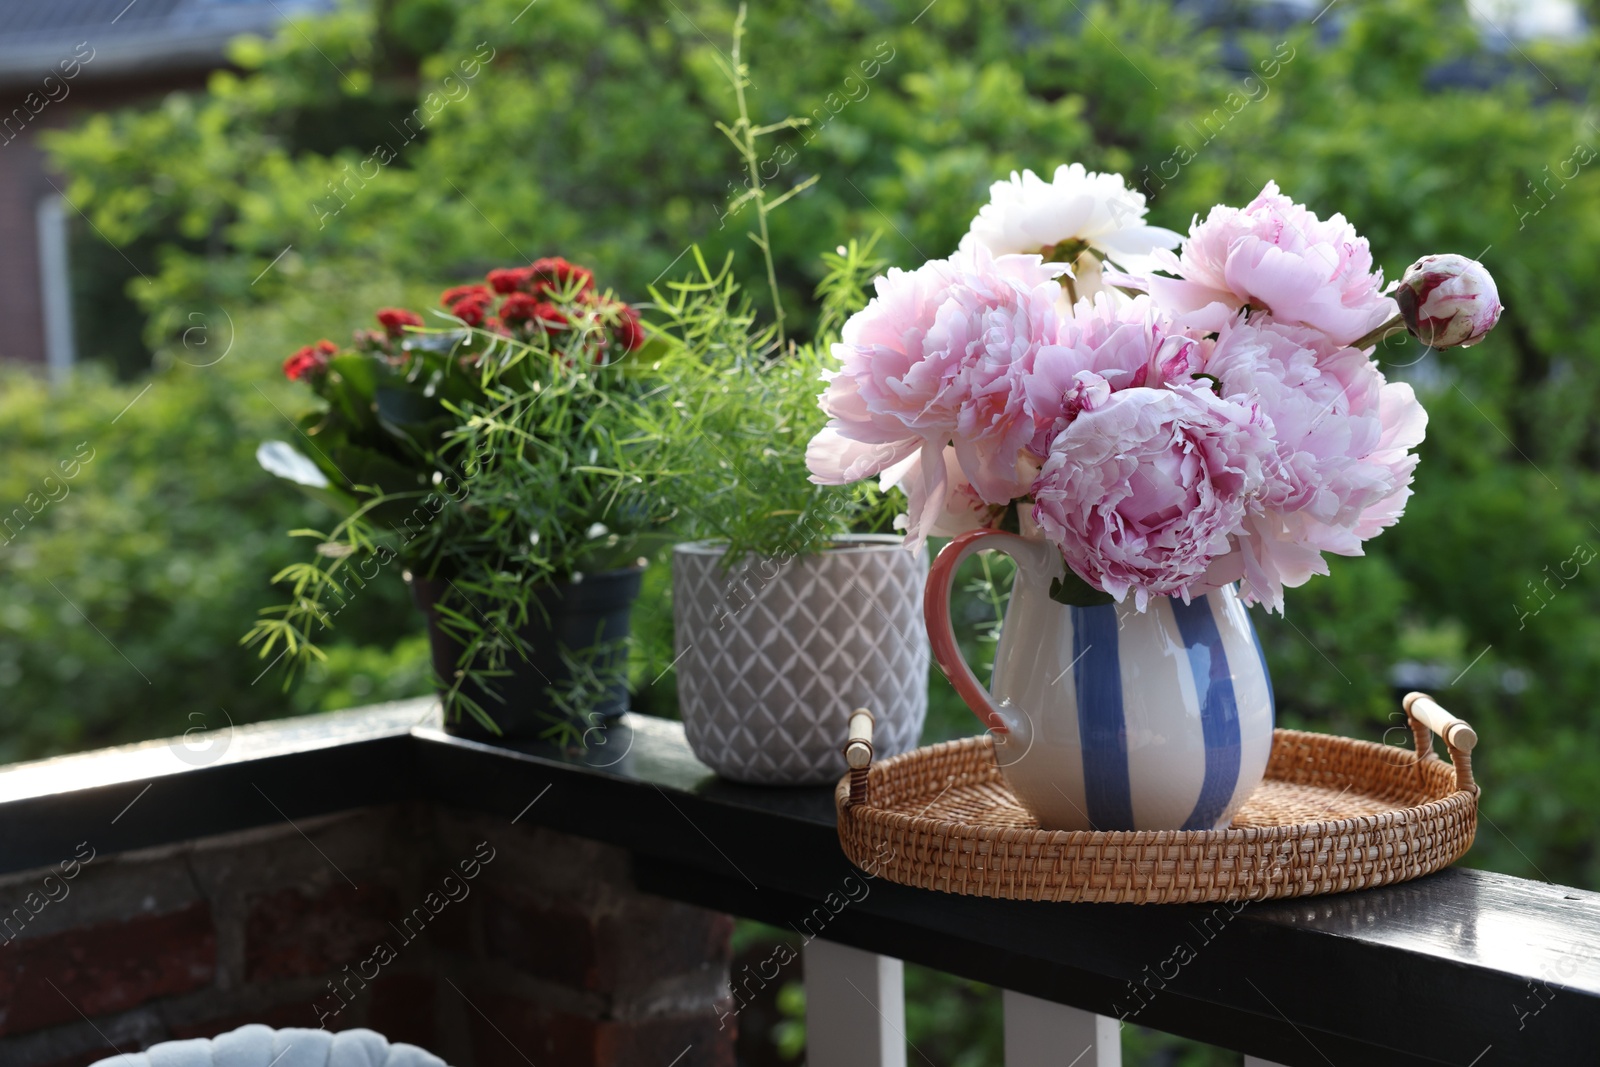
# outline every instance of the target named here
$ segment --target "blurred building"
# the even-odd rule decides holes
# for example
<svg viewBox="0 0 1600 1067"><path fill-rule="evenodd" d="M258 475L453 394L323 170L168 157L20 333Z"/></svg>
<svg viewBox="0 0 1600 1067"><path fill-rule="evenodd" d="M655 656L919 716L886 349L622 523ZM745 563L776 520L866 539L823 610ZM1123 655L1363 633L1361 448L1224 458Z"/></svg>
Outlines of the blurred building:
<svg viewBox="0 0 1600 1067"><path fill-rule="evenodd" d="M75 361L68 259L68 226L77 210L64 198L65 180L48 171L36 140L39 131L68 126L88 110L111 108L177 89L202 86L208 72L225 64L225 44L239 33L268 33L287 16L330 9L334 0L0 0L0 323L0 359L38 364L60 378Z"/></svg>

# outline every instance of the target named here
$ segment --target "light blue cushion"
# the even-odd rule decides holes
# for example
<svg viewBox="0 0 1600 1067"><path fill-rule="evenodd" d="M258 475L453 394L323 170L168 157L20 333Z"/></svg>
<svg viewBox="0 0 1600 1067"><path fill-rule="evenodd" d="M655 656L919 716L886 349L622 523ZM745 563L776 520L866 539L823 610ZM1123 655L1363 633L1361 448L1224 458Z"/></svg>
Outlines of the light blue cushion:
<svg viewBox="0 0 1600 1067"><path fill-rule="evenodd" d="M261 1024L250 1024L212 1039L212 1067L270 1067L273 1054L274 1029Z"/></svg>
<svg viewBox="0 0 1600 1067"><path fill-rule="evenodd" d="M160 1043L141 1053L122 1054L99 1061L93 1067L448 1067L440 1058L416 1046L390 1042L372 1030L356 1029L333 1034L319 1029L286 1028L278 1031L259 1024L250 1024L212 1039L197 1039Z"/></svg>

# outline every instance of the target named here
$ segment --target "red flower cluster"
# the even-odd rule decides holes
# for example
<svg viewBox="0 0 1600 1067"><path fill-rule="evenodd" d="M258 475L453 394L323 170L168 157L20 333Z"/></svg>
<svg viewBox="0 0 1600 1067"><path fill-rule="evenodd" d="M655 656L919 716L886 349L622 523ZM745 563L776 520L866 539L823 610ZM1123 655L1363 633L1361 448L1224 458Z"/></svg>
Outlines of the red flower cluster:
<svg viewBox="0 0 1600 1067"><path fill-rule="evenodd" d="M481 296L487 299L492 298L492 294L488 288L480 284L458 286L447 289L441 295L441 305L451 310L459 302L470 297Z"/></svg>
<svg viewBox="0 0 1600 1067"><path fill-rule="evenodd" d="M645 338L638 314L626 304L597 294L591 271L559 257L546 257L526 267L492 269L486 274L486 284L461 285L443 291L440 303L465 324L512 336L529 337L535 332L598 328L600 335L627 352L641 346Z"/></svg>
<svg viewBox="0 0 1600 1067"><path fill-rule="evenodd" d="M326 372L329 361L338 351L338 347L332 342L323 338L314 345L304 346L288 358L283 365L285 376L292 381L297 381L307 377L319 376Z"/></svg>
<svg viewBox="0 0 1600 1067"><path fill-rule="evenodd" d="M521 322L553 328L565 328L569 323L568 316L552 304L544 302L531 294L523 292L512 292L501 306L501 318L507 323Z"/></svg>
<svg viewBox="0 0 1600 1067"><path fill-rule="evenodd" d="M630 306L622 305L617 322L613 328L612 339L627 351L634 351L642 345L645 339L644 334L638 313Z"/></svg>
<svg viewBox="0 0 1600 1067"><path fill-rule="evenodd" d="M490 288L496 293L504 295L521 292L537 296L592 292L594 286L592 271L573 264L561 257L546 257L536 261L528 267L495 269L488 272L486 279Z"/></svg>
<svg viewBox="0 0 1600 1067"><path fill-rule="evenodd" d="M497 268L489 271L486 278L493 291L500 294L510 294L523 289L527 280L528 273L526 268Z"/></svg>
<svg viewBox="0 0 1600 1067"><path fill-rule="evenodd" d="M536 260L527 270L530 283L534 292L557 291L574 288L581 292L593 291L593 273L585 268L577 266L560 257L547 257Z"/></svg>
<svg viewBox="0 0 1600 1067"><path fill-rule="evenodd" d="M608 351L633 351L643 344L645 337L638 313L632 307L596 290L591 271L559 257L546 257L525 267L492 269L483 283L455 286L442 292L439 303L466 326L525 340L555 332L579 330L579 349L596 362L604 362ZM375 313L382 330L356 330L354 349L382 358L397 367L404 366L413 354L399 343L408 329L424 327L423 317L405 308L385 307ZM284 362L284 374L291 380L320 380L339 347L324 339L313 346L302 347Z"/></svg>
<svg viewBox="0 0 1600 1067"><path fill-rule="evenodd" d="M376 318L390 337L398 337L402 335L405 327L424 327L424 321L420 315L405 309L395 308L384 308L377 311Z"/></svg>

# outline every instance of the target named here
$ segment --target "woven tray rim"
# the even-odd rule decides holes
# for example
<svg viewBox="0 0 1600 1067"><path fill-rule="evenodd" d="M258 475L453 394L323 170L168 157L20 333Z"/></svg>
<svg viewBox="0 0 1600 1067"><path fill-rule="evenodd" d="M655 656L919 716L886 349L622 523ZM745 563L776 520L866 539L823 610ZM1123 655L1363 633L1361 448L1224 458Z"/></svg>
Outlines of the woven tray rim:
<svg viewBox="0 0 1600 1067"><path fill-rule="evenodd" d="M880 870L887 879L967 895L1033 899L1123 899L1121 884L1081 884L1062 879L1060 869L1096 852L1149 861L1153 849L1181 869L1243 854L1261 855L1264 847L1286 842L1321 841L1345 858L1298 869L1291 858L1303 849L1284 850L1266 868L1243 876L1243 884L1197 887L1181 877L1168 889L1143 888L1132 894L1147 902L1252 899L1310 895L1406 880L1443 868L1465 853L1475 836L1478 786L1458 787L1454 768L1430 749L1427 756L1366 740L1281 728L1274 731L1274 755L1283 744L1309 747L1313 755L1342 747L1369 755L1381 752L1398 767L1415 766L1426 776L1421 788L1451 786L1451 791L1431 800L1379 813L1271 826L1230 827L1222 830L1065 831L960 821L872 805L849 803L849 775L834 790L839 836L846 855L859 865L875 842L894 840L918 845L919 855L911 871ZM1057 855L1053 871L1000 874L994 879L963 874L958 887L932 885L966 865L957 859L970 855L1009 856L1019 849L1031 856ZM869 771L874 786L907 766L945 753L967 759L982 758L975 750L987 750L992 761L993 737L984 735L929 745L874 764ZM1367 850L1393 845L1398 834L1422 832L1434 842L1430 849L1404 848L1404 869L1375 875L1363 871ZM1464 822L1467 832L1450 832Z"/></svg>
<svg viewBox="0 0 1600 1067"><path fill-rule="evenodd" d="M1309 832L1323 834L1375 829L1431 818L1476 802L1480 789L1457 789L1438 799L1377 814L1267 827L1256 826L1215 830L1105 831L1052 830L954 821L869 804L848 806L849 780L848 774L835 787L836 808L841 818L849 816L917 832L943 832L965 838L1061 845L1121 845L1129 847L1168 844L1253 843L1263 838L1288 837ZM1450 765L1436 755L1424 760L1407 750L1359 739L1277 727L1274 732L1274 747L1284 741L1307 741L1314 744L1336 743L1390 753L1399 763L1450 770ZM886 777L903 766L945 752L980 747L992 750L992 737L986 734L927 745L873 764L872 775Z"/></svg>

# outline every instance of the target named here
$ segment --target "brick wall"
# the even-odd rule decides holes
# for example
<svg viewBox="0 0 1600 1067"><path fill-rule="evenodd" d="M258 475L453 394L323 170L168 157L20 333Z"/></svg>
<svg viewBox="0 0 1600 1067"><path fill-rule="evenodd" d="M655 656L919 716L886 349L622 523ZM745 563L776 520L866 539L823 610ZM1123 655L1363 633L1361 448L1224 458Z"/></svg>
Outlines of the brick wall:
<svg viewBox="0 0 1600 1067"><path fill-rule="evenodd" d="M643 894L633 887L626 852L550 831L420 806L378 808L119 856L95 853L93 842L63 842L61 864L0 879L0 1063L8 1067L77 1067L163 1040L214 1035L247 1022L339 1029L363 1025L433 1050L458 1067L732 1067L733 1031L717 1027L725 1003L731 918Z"/></svg>

